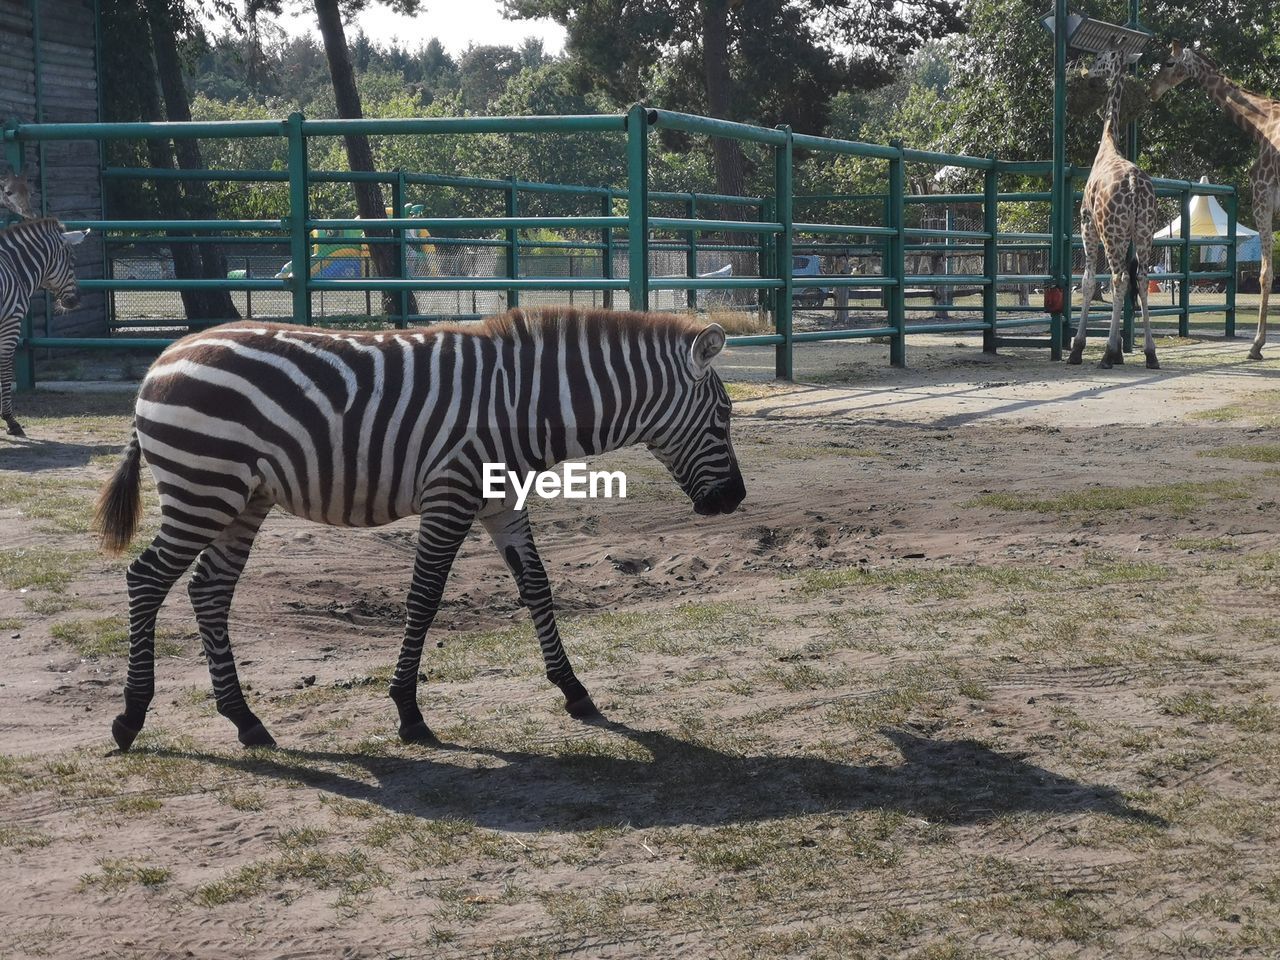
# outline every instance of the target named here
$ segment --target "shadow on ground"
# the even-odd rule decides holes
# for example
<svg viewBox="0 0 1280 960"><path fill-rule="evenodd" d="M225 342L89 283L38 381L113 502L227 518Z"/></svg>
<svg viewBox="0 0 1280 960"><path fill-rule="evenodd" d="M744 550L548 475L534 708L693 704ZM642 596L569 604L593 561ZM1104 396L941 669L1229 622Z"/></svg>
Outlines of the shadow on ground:
<svg viewBox="0 0 1280 960"><path fill-rule="evenodd" d="M374 757L356 753L280 749L241 756L155 749L134 752L222 766L258 776L301 783L333 794L378 805L391 812L425 818L459 817L488 828L520 831L553 830L578 831L625 823L637 828L681 825L716 826L811 814L883 809L952 824L984 822L1010 812L1067 813L1095 812L1160 825L1165 821L1128 805L1114 788L1078 782L969 740L944 741L897 728L880 731L901 751L902 763L858 765L809 756L735 755L659 732L638 730L618 722L602 721L595 726L626 739L650 755L637 759L591 754L552 755L451 744L426 749L421 759ZM451 763L450 754L480 755L500 763L476 767ZM346 775L341 768L353 765L365 769L375 782Z"/></svg>

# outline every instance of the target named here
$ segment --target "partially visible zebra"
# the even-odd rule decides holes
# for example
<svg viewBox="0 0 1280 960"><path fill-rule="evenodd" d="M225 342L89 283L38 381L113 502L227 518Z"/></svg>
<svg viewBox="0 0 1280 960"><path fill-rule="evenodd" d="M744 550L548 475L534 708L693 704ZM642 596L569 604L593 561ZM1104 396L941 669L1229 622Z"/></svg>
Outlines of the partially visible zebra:
<svg viewBox="0 0 1280 960"><path fill-rule="evenodd" d="M729 435L731 401L710 363L726 343L723 329L668 315L564 310L513 311L475 326L369 333L238 322L195 333L167 348L140 385L132 439L99 500L96 520L106 550L118 552L129 543L140 517L140 459L144 454L156 479L162 514L160 532L128 569L130 649L124 712L113 722L113 737L126 750L141 730L154 692L154 633L157 611L174 582L195 561L189 591L210 670L218 712L233 721L245 745L273 745L273 739L245 701L236 673L227 626L232 595L257 531L273 505L315 522L362 527L420 515L404 640L389 691L399 713L399 735L406 742L434 742L416 698L421 653L454 558L474 520L479 518L503 556L532 615L548 678L561 689L569 714L590 717L597 709L569 663L558 634L549 582L534 543L527 513L504 501L482 499L483 463L500 463L520 473L642 442L663 462L701 515L732 512L746 494Z"/></svg>
<svg viewBox="0 0 1280 960"><path fill-rule="evenodd" d="M0 414L10 435L22 437L26 435L13 415L12 398L14 383L14 356L20 335L22 318L33 295L41 288L50 291L59 310L71 310L78 304L79 296L70 247L82 242L88 231L65 232L58 220L47 218L22 222L0 231Z"/></svg>

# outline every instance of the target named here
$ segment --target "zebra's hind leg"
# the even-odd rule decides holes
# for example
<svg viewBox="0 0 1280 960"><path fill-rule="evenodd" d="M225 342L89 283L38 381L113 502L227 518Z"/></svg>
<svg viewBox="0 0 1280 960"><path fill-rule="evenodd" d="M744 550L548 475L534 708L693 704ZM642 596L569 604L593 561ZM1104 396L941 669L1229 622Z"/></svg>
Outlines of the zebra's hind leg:
<svg viewBox="0 0 1280 960"><path fill-rule="evenodd" d="M272 506L270 499L260 492L253 497L245 508L200 555L188 588L210 673L217 711L236 725L240 742L246 746L275 746L275 741L248 706L239 682L228 630L229 611L236 585L246 563L256 534Z"/></svg>
<svg viewBox="0 0 1280 960"><path fill-rule="evenodd" d="M204 543L190 543L190 531L172 528L164 524L156 538L127 568L126 580L129 602L130 647L128 668L124 691L125 710L113 721L112 736L122 751L128 750L143 727L148 709L154 695L154 640L157 613L170 589L203 547Z"/></svg>
<svg viewBox="0 0 1280 960"><path fill-rule="evenodd" d="M505 510L500 513L482 517L482 521L508 565L516 582L522 602L529 609L544 659L548 679L559 687L565 698L565 708L573 717L584 718L598 716L599 712L586 689L577 678L565 652L557 627L550 584L534 542L527 512L523 510Z"/></svg>
<svg viewBox="0 0 1280 960"><path fill-rule="evenodd" d="M399 736L405 742L436 743L436 738L425 722L417 701L417 687L422 653L426 634L437 612L447 577L455 557L471 526L474 515L474 506L458 506L453 510L442 506L421 517L413 574L406 605L407 609L405 636L388 693L397 707L399 719Z"/></svg>

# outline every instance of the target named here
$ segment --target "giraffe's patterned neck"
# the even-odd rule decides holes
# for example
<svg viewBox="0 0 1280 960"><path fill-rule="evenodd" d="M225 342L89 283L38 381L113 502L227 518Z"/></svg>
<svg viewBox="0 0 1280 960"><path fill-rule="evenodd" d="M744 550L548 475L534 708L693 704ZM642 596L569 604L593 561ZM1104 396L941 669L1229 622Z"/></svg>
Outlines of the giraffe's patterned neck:
<svg viewBox="0 0 1280 960"><path fill-rule="evenodd" d="M1207 61L1198 56L1191 55L1188 70L1204 87L1211 98L1220 105L1236 126L1242 129L1257 141L1280 147L1280 104L1264 96L1250 92L1232 82Z"/></svg>

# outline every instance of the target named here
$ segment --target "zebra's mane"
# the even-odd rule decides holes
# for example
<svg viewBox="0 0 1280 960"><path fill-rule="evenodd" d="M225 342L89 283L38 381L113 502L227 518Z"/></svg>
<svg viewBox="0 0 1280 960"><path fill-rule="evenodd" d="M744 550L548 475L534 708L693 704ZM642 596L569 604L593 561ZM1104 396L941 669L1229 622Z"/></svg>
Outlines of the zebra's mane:
<svg viewBox="0 0 1280 960"><path fill-rule="evenodd" d="M479 324L450 326L448 330L499 339L505 339L522 332L536 336L556 335L563 329L577 330L586 326L593 334L620 339L642 333L664 334L672 338L693 337L705 326L690 318L675 314L601 310L580 310L568 307L547 307L529 310L514 308L505 313L487 318Z"/></svg>
<svg viewBox="0 0 1280 960"><path fill-rule="evenodd" d="M37 219L20 221L0 230L0 241L13 237L19 237L28 234L48 230L60 233L65 229L61 221L52 217L45 217Z"/></svg>

